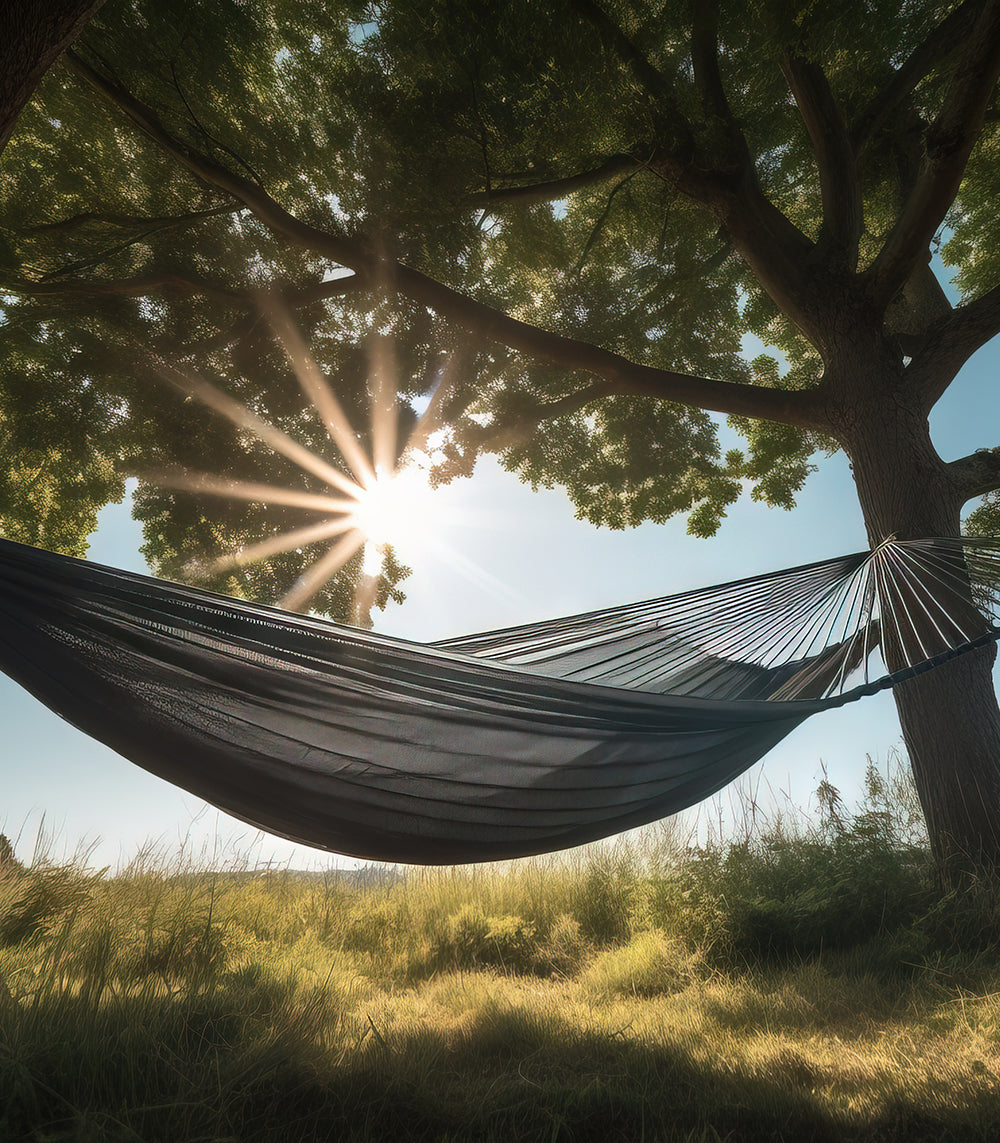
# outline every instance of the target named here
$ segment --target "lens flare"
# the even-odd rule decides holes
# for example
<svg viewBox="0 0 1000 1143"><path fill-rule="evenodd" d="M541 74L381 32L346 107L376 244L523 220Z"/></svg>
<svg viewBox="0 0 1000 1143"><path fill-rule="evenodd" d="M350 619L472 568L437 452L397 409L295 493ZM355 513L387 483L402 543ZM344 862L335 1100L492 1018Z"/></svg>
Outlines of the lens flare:
<svg viewBox="0 0 1000 1143"><path fill-rule="evenodd" d="M428 515L432 510L431 498L432 492L423 474L414 468L404 468L398 472L386 475L380 473L370 485L360 491L358 503L351 513L357 527L377 546L389 544L405 548L418 538L428 523Z"/></svg>
<svg viewBox="0 0 1000 1143"><path fill-rule="evenodd" d="M398 412L390 347L384 344L371 364L371 457L366 453L328 381L311 356L287 309L272 297L261 304L301 386L345 464L346 471L314 453L196 373L160 362L156 372L170 385L221 414L334 490L337 495L321 495L301 489L286 489L202 473L174 470L146 474L146 479L162 486L234 499L256 500L325 513L326 519L250 544L227 556L198 565L210 573L304 547L321 539L332 539L325 551L306 569L278 605L290 609L302 609L363 545L363 574L355 593L355 622L366 623L374 595L371 580L382 572L386 547L398 549L404 557L418 555L436 526L433 493L425 468L430 463L423 450L442 429L442 413L455 385L453 354L441 367L438 386L397 453Z"/></svg>

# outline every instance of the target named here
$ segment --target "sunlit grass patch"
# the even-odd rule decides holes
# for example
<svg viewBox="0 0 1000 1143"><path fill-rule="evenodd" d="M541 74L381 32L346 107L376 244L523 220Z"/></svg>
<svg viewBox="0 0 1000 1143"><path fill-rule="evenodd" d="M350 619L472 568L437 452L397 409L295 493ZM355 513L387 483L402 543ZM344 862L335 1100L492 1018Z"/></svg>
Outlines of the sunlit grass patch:
<svg viewBox="0 0 1000 1143"><path fill-rule="evenodd" d="M634 841L551 859L471 869L406 871L380 879L240 868L216 871L144 858L114 876L40 860L0 878L0 1013L0 1138L7 1140L275 1140L633 1140L986 1140L1000 1135L1000 964L996 893L986 884L943 899L931 892L925 856L870 807L852 817L839 806L836 817L798 831L785 823L735 844L709 839L693 850ZM848 901L859 903L853 925L827 941L826 904L835 918ZM881 883L860 884L866 852ZM890 890L899 896L892 909L868 907Z"/></svg>
<svg viewBox="0 0 1000 1143"><path fill-rule="evenodd" d="M603 951L594 958L579 980L585 993L599 999L620 995L650 997L681 991L695 980L703 966L700 954L692 952L682 943L656 929L637 934L625 943Z"/></svg>

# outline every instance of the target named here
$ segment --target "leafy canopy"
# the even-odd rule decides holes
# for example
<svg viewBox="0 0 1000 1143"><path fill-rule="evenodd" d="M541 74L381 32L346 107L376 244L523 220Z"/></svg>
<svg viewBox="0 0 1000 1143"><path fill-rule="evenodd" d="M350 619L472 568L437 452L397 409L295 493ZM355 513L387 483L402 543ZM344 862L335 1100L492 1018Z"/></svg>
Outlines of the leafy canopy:
<svg viewBox="0 0 1000 1143"><path fill-rule="evenodd" d="M691 532L710 536L740 492L790 508L818 449L838 446L821 432L734 414L723 447L716 417L703 409L597 381L570 358L522 352L493 330L486 308L653 368L777 390L809 390L821 381L820 356L759 285L718 217L669 176L661 155L687 155L691 166L727 170L733 139L696 72L698 36L714 35L726 91L767 197L810 239L821 239L824 222L815 152L783 71L790 54L820 62L846 121L857 122L893 73L954 6L865 0L819 4L772 0L713 8L702 3L650 6L640 0L473 3L448 0L240 3L235 0L109 0L78 45L79 65L53 67L4 155L2 228L3 362L0 372L0 431L10 462L0 472L0 530L14 538L82 554L98 508L122 496L124 477L174 465L319 492L319 483L249 435L158 380L152 361L184 363L332 463L344 466L302 393L258 303L261 290L282 297L367 448L378 371L387 369L400 399L400 443L446 371L445 422L435 453L438 480L468 472L484 448L533 485L564 485L582 517L618 529L687 512ZM142 482L136 503L154 570L187 575L192 556L215 556L317 518L309 511L195 495ZM859 260L870 263L893 224L922 155L921 130L940 104L948 72L934 68L877 124L858 170L865 211ZM943 252L970 296L997 280L997 126L990 123L973 154ZM206 162L233 173L306 225L389 266L403 264L482 306L466 321L460 307L434 306L392 278L291 239L204 173ZM212 586L267 601L281 595L321 549L308 546L216 577ZM337 615L349 612L358 558L311 605ZM918 289L896 308L901 332L920 321ZM377 588L383 603L406 570L390 558ZM759 336L773 351L749 363L740 353L744 334ZM135 105L144 109L175 150L136 127Z"/></svg>

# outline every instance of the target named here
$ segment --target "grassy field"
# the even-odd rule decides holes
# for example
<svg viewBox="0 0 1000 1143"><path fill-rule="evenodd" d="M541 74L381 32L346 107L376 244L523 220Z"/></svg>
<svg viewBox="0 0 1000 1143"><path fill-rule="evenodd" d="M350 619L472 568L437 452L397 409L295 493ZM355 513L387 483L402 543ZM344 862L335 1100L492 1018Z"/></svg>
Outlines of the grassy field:
<svg viewBox="0 0 1000 1143"><path fill-rule="evenodd" d="M945 897L935 892L909 791L871 771L865 804L848 813L828 785L820 789L821 816L811 823L772 820L734 843L711 838L694 848L667 834L554 859L461 870L404 870L399 877L355 882L336 873L206 871L141 861L112 877L39 860L0 877L0 1140L146 1141L451 1140L990 1140L1000 1137L1000 909L989 885Z"/></svg>

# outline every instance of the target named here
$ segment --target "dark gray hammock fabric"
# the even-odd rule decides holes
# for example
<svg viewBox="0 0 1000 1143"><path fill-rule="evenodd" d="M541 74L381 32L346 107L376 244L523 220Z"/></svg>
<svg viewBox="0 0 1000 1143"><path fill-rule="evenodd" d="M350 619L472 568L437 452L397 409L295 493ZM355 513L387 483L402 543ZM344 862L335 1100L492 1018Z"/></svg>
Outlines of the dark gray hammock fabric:
<svg viewBox="0 0 1000 1143"><path fill-rule="evenodd" d="M1000 575L1000 542L989 540L888 542L875 550L648 602L424 646L100 566L0 540L0 668L72 724L148 770L270 833L350 856L407 863L454 863L524 856L576 845L662 818L706 798L748 768L809 715L872 693L1000 636L996 588Z"/></svg>

